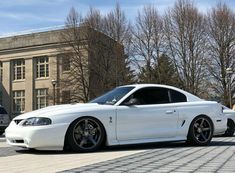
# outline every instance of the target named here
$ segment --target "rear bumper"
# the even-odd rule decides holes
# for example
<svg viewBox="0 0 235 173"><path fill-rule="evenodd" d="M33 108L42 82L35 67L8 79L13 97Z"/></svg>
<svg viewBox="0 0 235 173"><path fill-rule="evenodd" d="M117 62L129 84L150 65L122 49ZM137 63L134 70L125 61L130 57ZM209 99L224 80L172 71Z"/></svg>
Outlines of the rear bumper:
<svg viewBox="0 0 235 173"><path fill-rule="evenodd" d="M227 117L223 116L219 116L221 117L216 118L213 123L214 123L214 135L219 135L224 134L227 129Z"/></svg>

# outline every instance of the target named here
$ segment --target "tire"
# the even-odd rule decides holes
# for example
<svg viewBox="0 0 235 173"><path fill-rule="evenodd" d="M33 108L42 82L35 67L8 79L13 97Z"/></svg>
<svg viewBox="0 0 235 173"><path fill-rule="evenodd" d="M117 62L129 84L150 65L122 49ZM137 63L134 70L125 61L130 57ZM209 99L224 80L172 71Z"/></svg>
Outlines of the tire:
<svg viewBox="0 0 235 173"><path fill-rule="evenodd" d="M191 122L187 138L187 143L192 144L190 145L195 145L199 146L208 145L211 141L213 134L213 124L211 120L211 119L206 116L202 115L200 115L193 119L193 121Z"/></svg>
<svg viewBox="0 0 235 173"><path fill-rule="evenodd" d="M91 117L84 117L76 120L71 124L67 132L66 139L66 144L69 149L76 152L90 152L95 151L100 148L104 141L105 137L105 131L103 125L97 120Z"/></svg>
<svg viewBox="0 0 235 173"><path fill-rule="evenodd" d="M3 135L4 131L0 131L0 136Z"/></svg>
<svg viewBox="0 0 235 173"><path fill-rule="evenodd" d="M225 132L223 136L228 137L232 137L234 134L235 130L235 126L234 122L230 119L228 119L227 126L227 130Z"/></svg>

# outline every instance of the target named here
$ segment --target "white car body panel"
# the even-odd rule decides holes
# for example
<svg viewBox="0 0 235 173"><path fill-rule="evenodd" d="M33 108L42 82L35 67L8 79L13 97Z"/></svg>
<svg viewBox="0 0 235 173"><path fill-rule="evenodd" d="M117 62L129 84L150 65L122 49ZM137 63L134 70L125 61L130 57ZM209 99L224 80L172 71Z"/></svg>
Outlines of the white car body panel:
<svg viewBox="0 0 235 173"><path fill-rule="evenodd" d="M157 85L143 84L141 85L129 85L135 87L134 89L113 105L100 105L96 103L76 104L52 106L21 115L13 119L6 131L6 137L7 141L10 145L37 149L42 150L54 150L63 149L67 129L72 122L80 117L89 116L98 119L104 126L106 133L106 145L133 144L140 143L166 141L173 141L186 140L190 124L195 117L199 115L205 115L211 118L214 125L214 135L220 134L224 133L227 127L227 118L222 113L220 105L216 102L204 101L194 95L173 87L162 85ZM187 102L152 105L147 105L125 106L120 105L125 99L137 90L146 87L160 87L169 88L185 94L187 98ZM15 121L30 118L32 117L47 117L52 120L52 124L44 126L34 126L26 127L17 125ZM24 141L18 143L17 140Z"/></svg>
<svg viewBox="0 0 235 173"><path fill-rule="evenodd" d="M233 120L234 124L235 122L235 111L231 109L227 108L223 110L223 112L227 118Z"/></svg>
<svg viewBox="0 0 235 173"><path fill-rule="evenodd" d="M126 106L119 106L117 109L117 139L120 141L135 140L140 139L138 140L152 139L168 137L171 138L176 136L177 131L178 113L172 104L163 104L161 105L148 105ZM146 120L148 120L146 124Z"/></svg>

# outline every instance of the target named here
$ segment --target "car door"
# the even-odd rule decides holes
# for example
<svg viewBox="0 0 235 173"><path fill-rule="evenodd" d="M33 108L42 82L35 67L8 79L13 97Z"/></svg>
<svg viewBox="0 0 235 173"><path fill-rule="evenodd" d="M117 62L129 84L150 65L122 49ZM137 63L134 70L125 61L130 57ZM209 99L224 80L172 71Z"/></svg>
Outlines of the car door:
<svg viewBox="0 0 235 173"><path fill-rule="evenodd" d="M176 136L177 128L178 115L177 111L174 106L170 101L169 91L167 88L153 87L147 87L141 89L137 91L125 100L117 109L117 138L119 141L132 140L150 139L161 138L170 138ZM136 103L132 105L125 104L131 100L135 99Z"/></svg>

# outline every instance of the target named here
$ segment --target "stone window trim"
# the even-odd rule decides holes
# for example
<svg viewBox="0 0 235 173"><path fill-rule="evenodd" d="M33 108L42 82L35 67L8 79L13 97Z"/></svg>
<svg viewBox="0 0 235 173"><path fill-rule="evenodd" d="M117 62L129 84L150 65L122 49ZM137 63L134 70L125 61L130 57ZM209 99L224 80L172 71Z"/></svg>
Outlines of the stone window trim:
<svg viewBox="0 0 235 173"><path fill-rule="evenodd" d="M13 60L13 80L15 81L20 80L24 80L25 78L25 60L23 59L15 59L17 60Z"/></svg>
<svg viewBox="0 0 235 173"><path fill-rule="evenodd" d="M38 88L40 89L36 89L36 103L35 107L36 109L40 109L48 106L48 88Z"/></svg>
<svg viewBox="0 0 235 173"><path fill-rule="evenodd" d="M17 91L13 91L13 113L17 114L22 113L24 113L25 109L25 91L23 90L15 90Z"/></svg>
<svg viewBox="0 0 235 173"><path fill-rule="evenodd" d="M49 60L48 56L43 56L39 57L35 57L36 61L36 66L35 64L36 72L36 79L44 78L48 78L49 76Z"/></svg>
<svg viewBox="0 0 235 173"><path fill-rule="evenodd" d="M59 54L58 57L60 58L61 64L62 72L66 72L65 73L70 71L71 67L71 53L62 53L64 54Z"/></svg>

